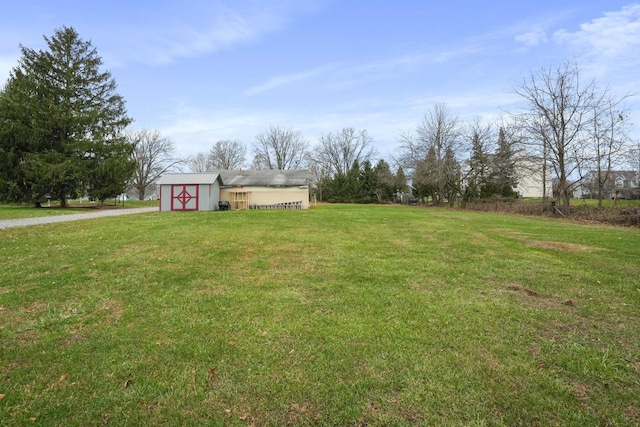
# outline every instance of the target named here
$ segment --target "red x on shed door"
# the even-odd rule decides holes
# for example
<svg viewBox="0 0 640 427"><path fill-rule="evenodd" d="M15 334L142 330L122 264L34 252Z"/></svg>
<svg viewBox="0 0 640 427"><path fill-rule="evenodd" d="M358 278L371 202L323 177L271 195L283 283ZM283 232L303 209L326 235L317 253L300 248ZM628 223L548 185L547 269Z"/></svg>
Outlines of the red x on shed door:
<svg viewBox="0 0 640 427"><path fill-rule="evenodd" d="M171 210L198 210L198 185L172 185L171 196Z"/></svg>

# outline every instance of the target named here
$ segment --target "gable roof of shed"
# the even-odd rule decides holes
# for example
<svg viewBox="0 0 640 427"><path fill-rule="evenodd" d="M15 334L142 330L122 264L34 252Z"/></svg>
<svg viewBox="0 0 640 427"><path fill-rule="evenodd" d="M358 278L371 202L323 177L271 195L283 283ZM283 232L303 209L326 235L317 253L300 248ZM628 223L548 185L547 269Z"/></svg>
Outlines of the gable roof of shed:
<svg viewBox="0 0 640 427"><path fill-rule="evenodd" d="M220 179L220 174L216 173L168 173L162 175L158 181L157 185L177 185L200 184L212 184Z"/></svg>
<svg viewBox="0 0 640 427"><path fill-rule="evenodd" d="M309 171L305 170L220 170L214 172L220 174L224 186L267 186L280 187L303 186L308 185Z"/></svg>

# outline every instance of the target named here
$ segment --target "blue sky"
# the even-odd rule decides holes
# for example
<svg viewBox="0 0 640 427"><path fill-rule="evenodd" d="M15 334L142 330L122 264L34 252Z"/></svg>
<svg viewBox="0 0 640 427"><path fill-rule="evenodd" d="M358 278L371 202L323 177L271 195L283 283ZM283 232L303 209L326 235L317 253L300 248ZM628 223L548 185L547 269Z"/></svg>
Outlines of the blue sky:
<svg viewBox="0 0 640 427"><path fill-rule="evenodd" d="M613 0L513 1L339 0L95 1L23 0L3 3L0 16L0 82L4 83L20 55L19 44L36 49L45 47L43 35L51 36L56 28L72 25L84 40L91 40L118 84L118 92L125 98L129 114L135 121L133 128L157 129L175 143L178 155L187 156L206 151L218 139L238 139L250 147L256 136L274 124L299 129L313 145L320 135L347 127L367 130L382 158L392 154L400 134L416 127L433 104L443 102L464 122L478 116L490 121L522 108L522 101L513 91L533 70L576 60L582 68L583 78L595 78L601 86L609 85L614 94L640 94L640 3ZM627 102L634 123L633 140L640 141L640 101L635 96Z"/></svg>

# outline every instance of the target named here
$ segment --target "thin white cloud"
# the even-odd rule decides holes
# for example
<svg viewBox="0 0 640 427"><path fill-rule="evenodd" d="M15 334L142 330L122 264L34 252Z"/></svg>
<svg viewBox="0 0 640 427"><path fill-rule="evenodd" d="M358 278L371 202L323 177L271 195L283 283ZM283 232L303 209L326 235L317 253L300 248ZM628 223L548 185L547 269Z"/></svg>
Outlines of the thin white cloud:
<svg viewBox="0 0 640 427"><path fill-rule="evenodd" d="M535 47L546 43L550 40L548 34L551 28L570 17L574 13L570 10L557 10L543 15L517 22L496 32L499 38L513 37L516 42L527 47Z"/></svg>
<svg viewBox="0 0 640 427"><path fill-rule="evenodd" d="M255 95L283 87L302 83L309 80L322 78L322 87L332 90L343 90L349 87L382 80L389 78L396 78L404 74L417 71L428 64L441 64L449 62L461 57L472 55L481 51L483 47L476 44L471 44L454 49L425 52L414 52L394 57L367 61L357 64L330 64L317 67L304 71L272 77L260 84L246 90L244 95Z"/></svg>
<svg viewBox="0 0 640 427"><path fill-rule="evenodd" d="M615 57L631 54L637 57L640 46L640 4L633 4L623 7L620 11L604 13L604 16L582 24L579 31L573 32L562 30L555 32L553 36L555 41L562 44L566 44L586 54L607 57Z"/></svg>
<svg viewBox="0 0 640 427"><path fill-rule="evenodd" d="M315 77L327 74L337 69L339 65L333 64L322 66L309 70L297 73L282 75L270 78L263 83L250 88L243 93L248 96L254 95L269 91L283 86L287 86Z"/></svg>
<svg viewBox="0 0 640 427"><path fill-rule="evenodd" d="M522 43L527 47L531 47L546 43L548 40L546 32L543 27L537 27L525 33L517 35L515 38L516 41Z"/></svg>
<svg viewBox="0 0 640 427"><path fill-rule="evenodd" d="M120 54L112 53L109 56L116 65L135 60L152 65L160 65L172 63L181 58L196 57L233 47L237 45L256 41L266 34L282 30L298 15L315 10L318 6L317 2L307 3L304 7L294 3L267 3L252 3L248 6L238 3L231 8L215 4L208 8L204 7L197 13L198 19L182 19L175 17L166 22L154 23L153 28L141 28L131 34L127 34L127 40L123 40L123 45L127 46Z"/></svg>

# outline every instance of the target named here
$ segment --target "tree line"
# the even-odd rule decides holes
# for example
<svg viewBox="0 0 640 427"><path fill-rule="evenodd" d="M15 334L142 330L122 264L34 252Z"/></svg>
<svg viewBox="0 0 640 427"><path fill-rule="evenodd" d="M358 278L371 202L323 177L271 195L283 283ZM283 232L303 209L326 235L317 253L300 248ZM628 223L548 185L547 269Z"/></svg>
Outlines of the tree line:
<svg viewBox="0 0 640 427"><path fill-rule="evenodd" d="M564 209L568 209L573 189L588 177L595 178L596 190L601 202L611 171L622 163L625 156L640 156L629 144L629 110L624 106L628 95L616 97L606 88L600 89L595 81L582 82L577 64L569 63L532 72L516 89L526 105L521 111L507 114L499 123L488 123L479 117L465 124L443 104L435 104L414 129L401 133L394 153L382 159L374 149L373 140L364 129L345 128L320 135L313 147L298 129L274 125L254 137L251 163L246 162L247 146L238 140L219 140L206 152L184 159L176 158L174 143L154 130L127 131L133 120L127 114L124 100L116 91L116 83L109 72L100 70L103 62L90 42L83 41L73 28L63 27L45 39L48 49L36 51L20 45L22 55L0 94L0 202L27 202L38 206L47 200L58 200L63 207L68 198L86 196L102 202L132 189L141 200L162 174L187 168L194 172L239 168L270 169L309 169L312 189L319 201L367 203L397 201L409 194L437 205L469 202L485 198L517 196L517 185L524 175L538 174L543 186L551 180Z"/></svg>

